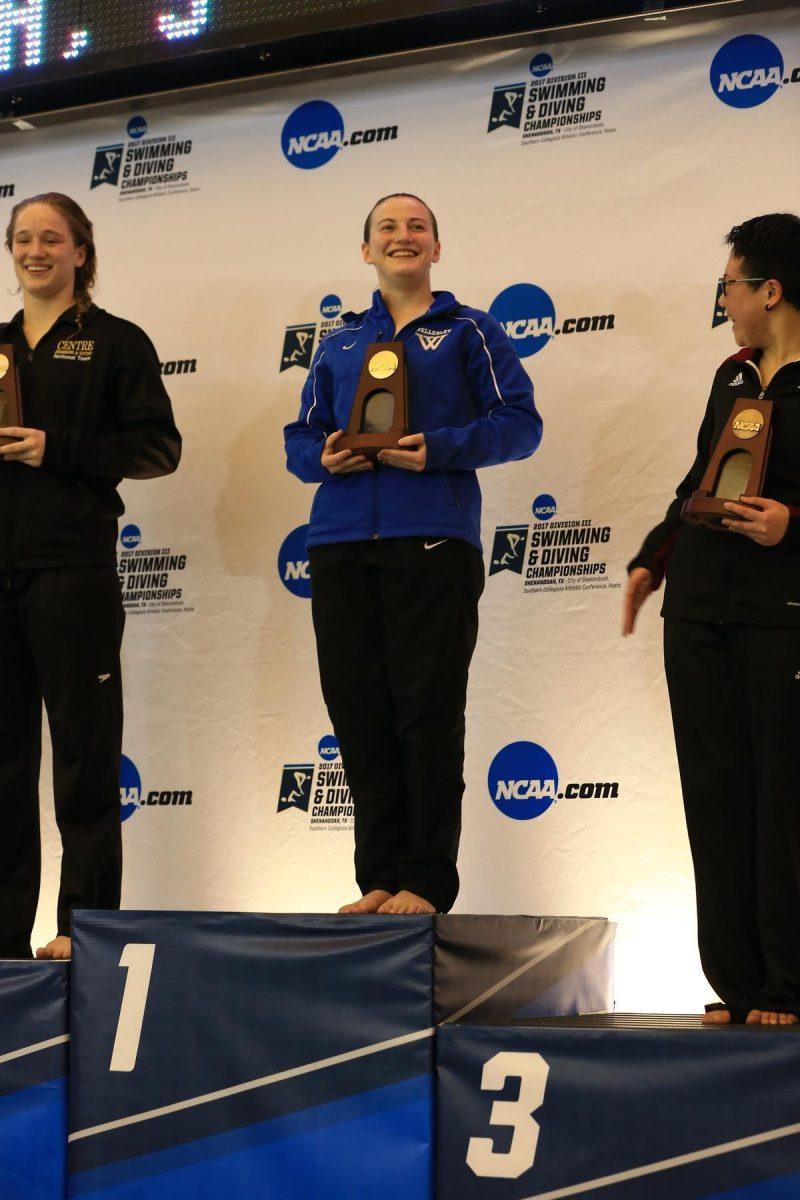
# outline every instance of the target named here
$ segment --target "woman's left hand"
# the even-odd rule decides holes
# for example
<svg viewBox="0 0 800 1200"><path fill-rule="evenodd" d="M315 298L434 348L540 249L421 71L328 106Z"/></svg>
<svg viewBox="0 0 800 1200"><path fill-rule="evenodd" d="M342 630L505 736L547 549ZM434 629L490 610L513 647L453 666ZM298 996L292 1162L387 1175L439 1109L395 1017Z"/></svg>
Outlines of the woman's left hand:
<svg viewBox="0 0 800 1200"><path fill-rule="evenodd" d="M409 434L399 440L398 446L406 449L390 449L382 450L378 453L377 457L380 462L391 466L413 471L420 472L425 469L427 453L424 433Z"/></svg>
<svg viewBox="0 0 800 1200"><path fill-rule="evenodd" d="M789 524L790 512L787 506L777 501L761 497L748 497L742 496L741 503L727 502L723 507L736 516L722 522L729 530L742 534L760 545L769 547L777 544L783 539Z"/></svg>
<svg viewBox="0 0 800 1200"><path fill-rule="evenodd" d="M19 440L0 446L0 455L8 461L18 461L32 467L40 467L43 461L46 439L46 433L42 430L19 427L0 427L0 436L12 437Z"/></svg>

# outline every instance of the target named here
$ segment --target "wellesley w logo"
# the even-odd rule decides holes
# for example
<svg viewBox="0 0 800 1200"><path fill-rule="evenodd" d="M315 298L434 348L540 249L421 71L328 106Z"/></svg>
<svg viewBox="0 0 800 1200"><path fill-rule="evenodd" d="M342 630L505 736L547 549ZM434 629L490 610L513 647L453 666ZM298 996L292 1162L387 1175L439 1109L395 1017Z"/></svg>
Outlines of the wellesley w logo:
<svg viewBox="0 0 800 1200"><path fill-rule="evenodd" d="M416 335L424 351L434 351L438 349L452 329L448 329L441 331L421 328L416 331Z"/></svg>

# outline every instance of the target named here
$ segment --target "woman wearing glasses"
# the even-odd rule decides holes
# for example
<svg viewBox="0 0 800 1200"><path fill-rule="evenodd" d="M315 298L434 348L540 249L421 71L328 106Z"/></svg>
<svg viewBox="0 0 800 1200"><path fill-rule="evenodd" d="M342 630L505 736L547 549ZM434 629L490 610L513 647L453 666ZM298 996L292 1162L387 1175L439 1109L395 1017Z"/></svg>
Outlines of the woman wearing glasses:
<svg viewBox="0 0 800 1200"><path fill-rule="evenodd" d="M699 948L705 975L723 1003L708 1006L703 1023L796 1024L800 1010L800 219L788 213L753 218L731 230L720 304L727 312L739 351L718 369L698 437L696 458L661 523L650 532L629 567L622 633L632 633L640 606L668 575L663 606L665 663L697 894ZM680 521L681 504L698 487L735 400L762 397L773 401L773 442L762 494L724 504L729 514L720 533Z"/></svg>

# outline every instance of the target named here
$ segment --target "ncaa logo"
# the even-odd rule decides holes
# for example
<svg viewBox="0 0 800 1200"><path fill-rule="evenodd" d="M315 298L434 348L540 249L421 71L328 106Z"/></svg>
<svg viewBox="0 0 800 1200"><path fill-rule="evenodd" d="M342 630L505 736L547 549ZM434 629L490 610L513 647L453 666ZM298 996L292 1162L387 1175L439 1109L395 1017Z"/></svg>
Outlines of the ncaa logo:
<svg viewBox="0 0 800 1200"><path fill-rule="evenodd" d="M782 84L784 66L781 52L771 40L759 35L744 35L728 41L717 52L710 66L710 83L717 97L726 104L738 108L748 108L757 106L769 99Z"/></svg>
<svg viewBox="0 0 800 1200"><path fill-rule="evenodd" d="M126 821L135 813L141 802L141 778L138 770L134 763L123 754L120 763L120 780L119 785L120 789L121 821Z"/></svg>
<svg viewBox="0 0 800 1200"><path fill-rule="evenodd" d="M488 774L488 786L490 797L498 809L506 816L516 820L529 820L543 814L557 797L558 775L555 763L549 753L538 744L526 741L519 741L510 744L497 753L490 766Z"/></svg>
<svg viewBox="0 0 800 1200"><path fill-rule="evenodd" d="M507 287L492 302L489 312L503 327L521 358L529 357L543 349L555 332L555 308L550 296L540 287L526 282Z"/></svg>
<svg viewBox="0 0 800 1200"><path fill-rule="evenodd" d="M135 140L144 136L148 128L146 119L140 115L132 116L127 125L127 130L128 136Z"/></svg>
<svg viewBox="0 0 800 1200"><path fill-rule="evenodd" d="M541 521L547 521L556 515L557 508L555 499L551 496L547 494L541 494L533 501L532 508L533 513L536 518Z"/></svg>
<svg viewBox="0 0 800 1200"><path fill-rule="evenodd" d="M530 73L537 79L545 78L553 68L554 64L553 60L550 54L546 53L539 53L532 58L529 65Z"/></svg>
<svg viewBox="0 0 800 1200"><path fill-rule="evenodd" d="M318 745L318 751L320 758L326 761L334 761L339 755L339 748L338 739L333 735L326 735L321 738Z"/></svg>
<svg viewBox="0 0 800 1200"><path fill-rule="evenodd" d="M340 315L342 308L342 303L339 297L333 294L324 297L320 304L320 312L323 318L328 319L334 319Z"/></svg>
<svg viewBox="0 0 800 1200"><path fill-rule="evenodd" d="M129 524L124 527L120 534L120 543L124 549L129 550L136 548L141 542L141 533L140 528L133 524Z"/></svg>
<svg viewBox="0 0 800 1200"><path fill-rule="evenodd" d="M311 582L306 541L310 525L304 524L291 532L285 539L280 548L278 556L278 570L282 583L294 595L304 598L311 598Z"/></svg>
<svg viewBox="0 0 800 1200"><path fill-rule="evenodd" d="M284 155L290 164L301 169L314 169L322 166L331 160L341 147L345 144L343 119L337 108L326 101L309 101L295 109L286 120L281 135L281 145Z"/></svg>

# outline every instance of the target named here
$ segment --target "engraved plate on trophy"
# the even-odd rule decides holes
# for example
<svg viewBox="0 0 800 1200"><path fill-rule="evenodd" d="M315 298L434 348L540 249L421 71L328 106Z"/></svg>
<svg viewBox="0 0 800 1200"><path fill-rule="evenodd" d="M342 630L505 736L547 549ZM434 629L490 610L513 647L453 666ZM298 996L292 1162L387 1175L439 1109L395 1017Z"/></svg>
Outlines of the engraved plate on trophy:
<svg viewBox="0 0 800 1200"><path fill-rule="evenodd" d="M771 443L772 400L742 398L734 403L731 413L715 447L699 488L684 503L681 514L682 519L716 530L727 531L721 521L732 516L723 506L728 501L738 502L742 495L761 496Z"/></svg>
<svg viewBox="0 0 800 1200"><path fill-rule="evenodd" d="M368 345L346 431L336 444L335 450L349 449L355 454L362 454L374 460L379 450L397 447L399 440L408 433L408 402L404 342L387 342Z"/></svg>
<svg viewBox="0 0 800 1200"><path fill-rule="evenodd" d="M22 426L23 422L19 373L16 363L16 348L9 344L0 344L0 426ZM5 445L21 439L0 435L0 445Z"/></svg>

